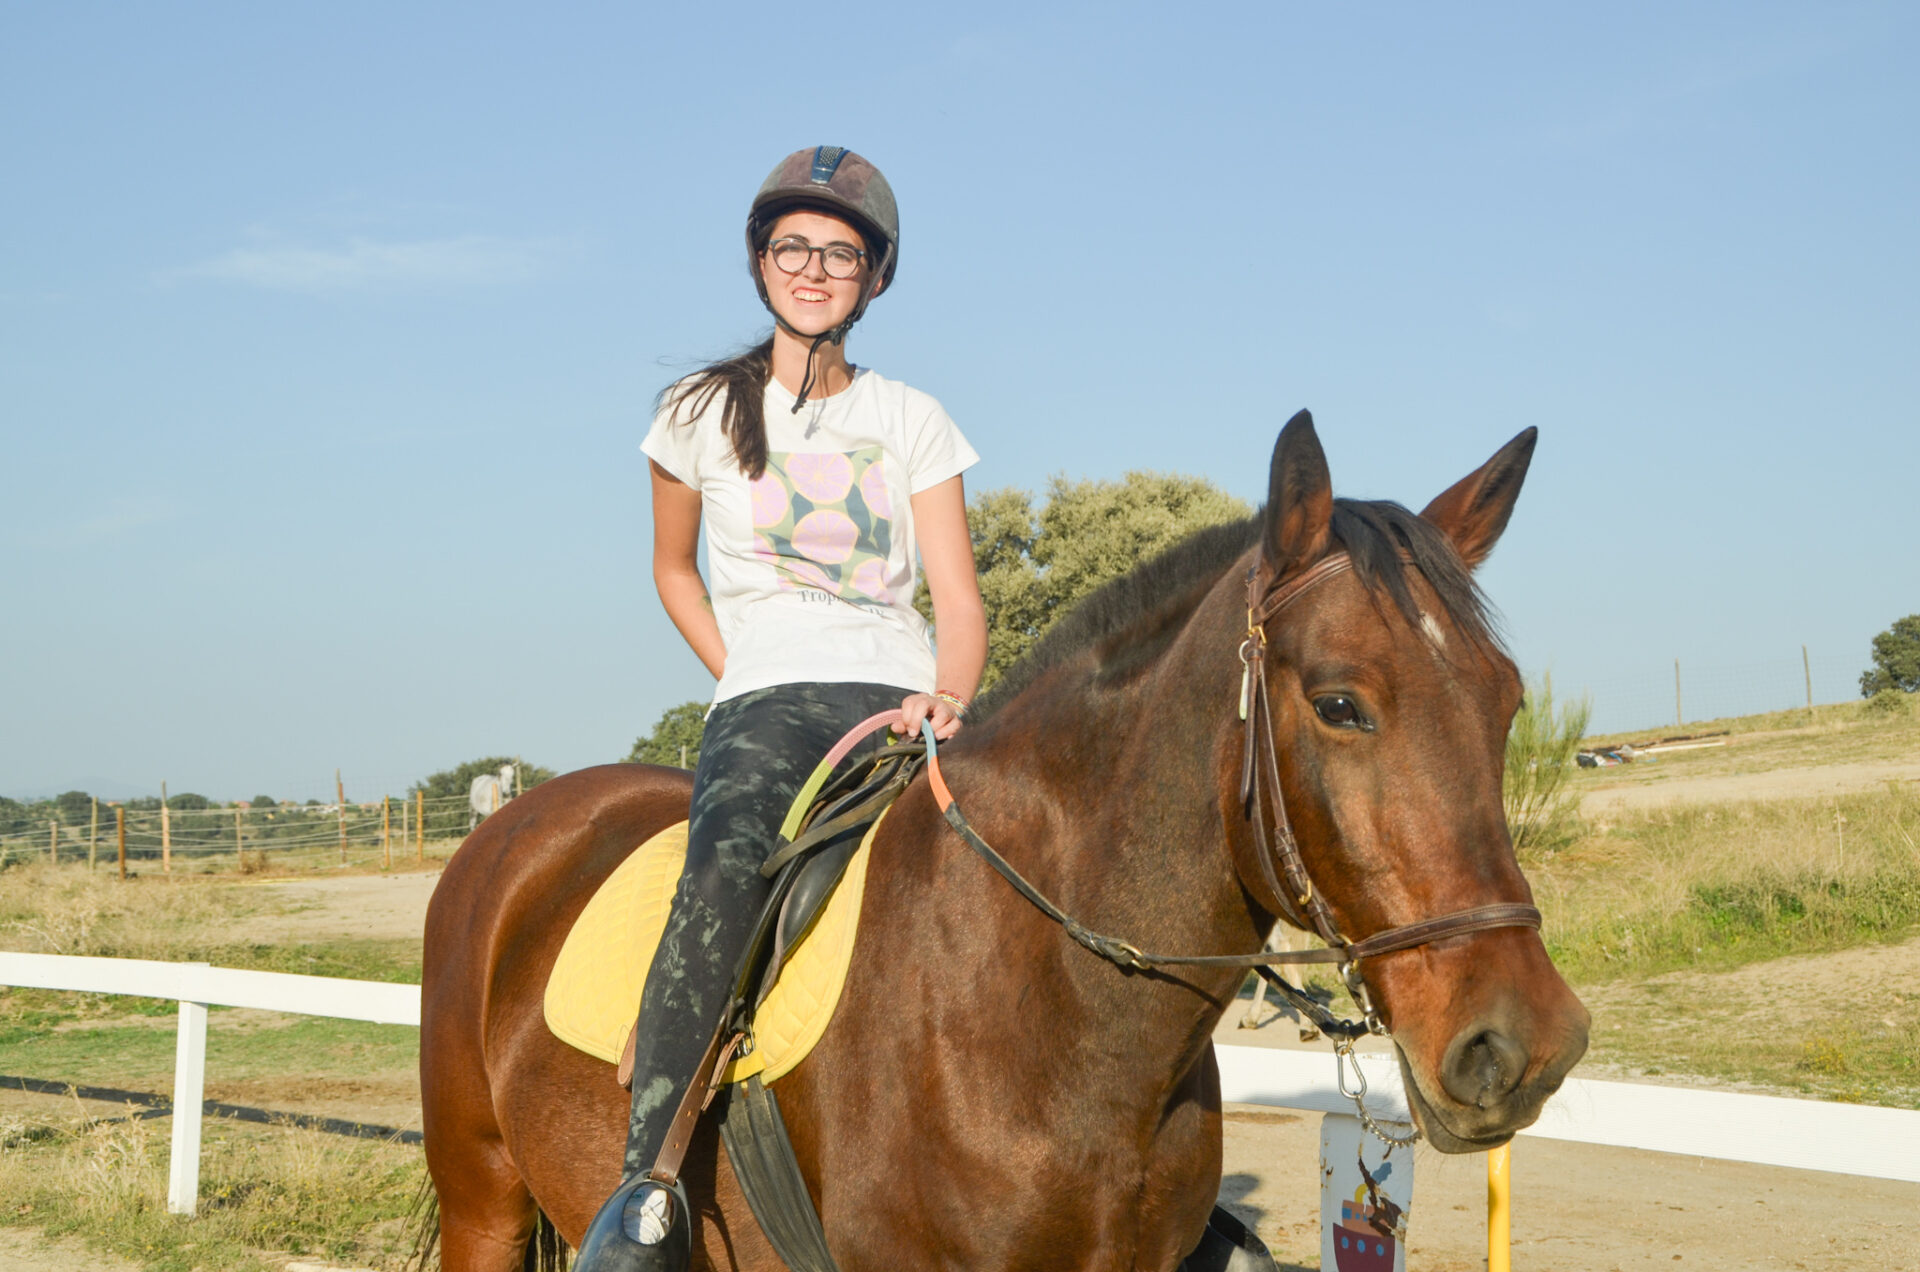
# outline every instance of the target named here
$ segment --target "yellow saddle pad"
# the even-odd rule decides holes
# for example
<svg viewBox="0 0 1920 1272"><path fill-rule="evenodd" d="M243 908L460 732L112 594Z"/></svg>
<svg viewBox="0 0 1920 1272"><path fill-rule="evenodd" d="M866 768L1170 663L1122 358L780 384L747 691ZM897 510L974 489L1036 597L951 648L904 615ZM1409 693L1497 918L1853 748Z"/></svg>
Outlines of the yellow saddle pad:
<svg viewBox="0 0 1920 1272"><path fill-rule="evenodd" d="M574 924L551 973L543 999L548 1028L562 1041L609 1063L617 1063L638 1011L645 975L660 941L686 854L687 824L683 821L656 834L633 852L604 882ZM753 1050L729 1063L725 1080L738 1083L757 1073L768 1083L795 1068L825 1031L842 990L856 935L871 844L880 820L869 829L840 882L806 936L792 952L755 1018Z"/></svg>

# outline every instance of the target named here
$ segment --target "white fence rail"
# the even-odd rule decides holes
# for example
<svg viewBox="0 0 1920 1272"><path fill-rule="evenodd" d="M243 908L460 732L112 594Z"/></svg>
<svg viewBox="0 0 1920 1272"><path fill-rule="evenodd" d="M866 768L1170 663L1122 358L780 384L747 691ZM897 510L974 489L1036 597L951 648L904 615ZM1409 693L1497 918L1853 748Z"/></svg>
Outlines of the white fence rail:
<svg viewBox="0 0 1920 1272"><path fill-rule="evenodd" d="M1920 1183L1920 1111L1570 1078L1523 1135ZM143 996L180 1002L168 1209L190 1215L196 1207L208 1005L239 1006L334 1018L419 1026L419 986L218 968L200 964L0 952L0 985ZM1219 1045L1223 1100L1347 1114L1353 1106L1340 1092L1329 1054ZM1389 1054L1361 1055L1375 1116L1402 1121L1409 1116L1398 1068Z"/></svg>
<svg viewBox="0 0 1920 1272"><path fill-rule="evenodd" d="M421 1021L419 986L212 967L208 964L0 952L0 985L117 994L176 1000L179 1006L170 1154L168 1211L192 1215L197 1207L207 1033L207 1008L212 1005L259 1008L292 1013L417 1027Z"/></svg>
<svg viewBox="0 0 1920 1272"><path fill-rule="evenodd" d="M1920 1183L1920 1111L1641 1084L1570 1078L1520 1135ZM1324 1052L1282 1051L1240 1046L1217 1046L1223 1100L1349 1114L1354 1105L1338 1091L1332 1059ZM1398 1065L1389 1054L1360 1055L1367 1076L1369 1109L1381 1118L1402 1121L1410 1119Z"/></svg>

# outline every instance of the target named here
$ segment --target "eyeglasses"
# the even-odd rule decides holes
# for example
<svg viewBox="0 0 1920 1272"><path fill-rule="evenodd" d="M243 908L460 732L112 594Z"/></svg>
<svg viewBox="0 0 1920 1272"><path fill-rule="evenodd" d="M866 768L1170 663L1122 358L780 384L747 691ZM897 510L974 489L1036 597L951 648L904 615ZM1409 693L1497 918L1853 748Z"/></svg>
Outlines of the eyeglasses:
<svg viewBox="0 0 1920 1272"><path fill-rule="evenodd" d="M806 268L812 255L818 253L821 258L823 270L829 278L840 280L850 279L856 275L865 256L863 251L844 244L833 244L817 247L798 237L786 237L771 242L767 249L775 265L789 275L799 274Z"/></svg>

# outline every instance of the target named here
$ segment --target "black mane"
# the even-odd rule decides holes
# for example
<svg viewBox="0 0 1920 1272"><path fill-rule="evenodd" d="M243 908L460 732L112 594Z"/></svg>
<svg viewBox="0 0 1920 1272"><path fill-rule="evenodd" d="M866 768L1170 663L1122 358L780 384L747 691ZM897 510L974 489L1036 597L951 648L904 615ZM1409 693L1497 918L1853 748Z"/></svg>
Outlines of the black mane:
<svg viewBox="0 0 1920 1272"><path fill-rule="evenodd" d="M1200 530L1158 556L1091 593L1062 618L980 698L973 715L981 720L1020 694L1049 669L1093 649L1102 677L1129 672L1160 650L1226 570L1259 542L1264 515L1262 510L1250 518ZM1407 566L1424 577L1455 626L1475 644L1499 646L1499 636L1486 598L1444 533L1397 502L1335 499L1331 533L1353 558L1354 572L1378 602L1383 593L1410 623L1418 624L1421 610L1408 581Z"/></svg>

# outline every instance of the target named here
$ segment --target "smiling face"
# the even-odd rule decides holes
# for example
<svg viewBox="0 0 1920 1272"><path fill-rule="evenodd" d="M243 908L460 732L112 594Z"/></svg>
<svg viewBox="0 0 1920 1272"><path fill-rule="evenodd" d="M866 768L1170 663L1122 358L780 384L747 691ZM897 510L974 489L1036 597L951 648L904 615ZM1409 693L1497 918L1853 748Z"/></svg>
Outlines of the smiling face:
<svg viewBox="0 0 1920 1272"><path fill-rule="evenodd" d="M758 263L771 306L786 325L810 337L833 329L852 314L864 287L870 285L872 260L864 260L853 278L835 280L826 273L820 252L811 253L798 273L789 274L775 264L769 251L762 249ZM840 245L866 251L868 247L860 233L847 221L824 212L804 209L785 213L774 224L769 240L799 239L816 248Z"/></svg>

